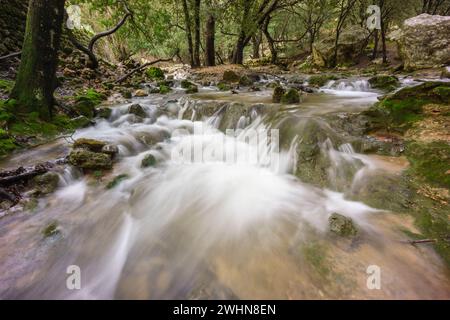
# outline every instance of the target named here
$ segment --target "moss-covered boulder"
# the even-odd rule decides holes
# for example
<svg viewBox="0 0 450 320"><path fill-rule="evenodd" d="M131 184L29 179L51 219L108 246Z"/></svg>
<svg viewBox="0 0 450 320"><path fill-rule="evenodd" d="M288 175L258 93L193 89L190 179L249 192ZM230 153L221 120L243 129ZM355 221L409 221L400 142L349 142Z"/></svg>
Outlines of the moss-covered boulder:
<svg viewBox="0 0 450 320"><path fill-rule="evenodd" d="M121 183L126 180L130 178L129 177L127 174L121 174L116 176L106 185L106 189L112 189L116 187Z"/></svg>
<svg viewBox="0 0 450 320"><path fill-rule="evenodd" d="M33 184L35 184L35 189L37 193L45 195L53 192L57 189L59 181L59 177L57 173L51 172L47 172L47 173L37 176L33 179Z"/></svg>
<svg viewBox="0 0 450 320"><path fill-rule="evenodd" d="M281 103L286 104L293 104L300 103L300 96L299 91L294 88L290 88L282 97L281 99Z"/></svg>
<svg viewBox="0 0 450 320"><path fill-rule="evenodd" d="M128 113L133 114L139 117L145 118L147 115L143 107L139 104L132 104L128 109Z"/></svg>
<svg viewBox="0 0 450 320"><path fill-rule="evenodd" d="M358 230L354 224L352 219L350 218L337 213L333 213L329 218L329 230L334 233L340 236L346 237L350 237L354 236L358 234Z"/></svg>
<svg viewBox="0 0 450 320"><path fill-rule="evenodd" d="M162 94L167 94L173 90L168 86L164 84L161 84L159 87L159 93Z"/></svg>
<svg viewBox="0 0 450 320"><path fill-rule="evenodd" d="M103 148L103 147L108 144L104 141L86 138L81 138L74 141L73 148L79 148L88 150L94 152L101 152Z"/></svg>
<svg viewBox="0 0 450 320"><path fill-rule="evenodd" d="M90 151L86 149L75 149L70 152L68 159L68 162L72 165L84 169L94 170L111 169L112 167L112 160L110 155L103 153L99 153Z"/></svg>
<svg viewBox="0 0 450 320"><path fill-rule="evenodd" d="M286 92L284 88L282 86L278 85L274 88L274 89L272 97L272 102L275 103L280 103L283 97Z"/></svg>
<svg viewBox="0 0 450 320"><path fill-rule="evenodd" d="M185 93L188 94L198 93L198 86L191 82L187 80L182 80L181 82L181 86L184 90L185 88Z"/></svg>
<svg viewBox="0 0 450 320"><path fill-rule="evenodd" d="M152 80L164 80L165 76L164 71L161 69L157 67L151 66L153 67L148 68L145 73L148 78Z"/></svg>
<svg viewBox="0 0 450 320"><path fill-rule="evenodd" d="M104 107L96 109L96 113L97 117L106 119L110 118L110 117L112 113L112 109L107 107Z"/></svg>
<svg viewBox="0 0 450 320"><path fill-rule="evenodd" d="M254 82L251 78L245 75L241 76L243 77L240 77L239 81L239 85L246 87L247 86L252 86Z"/></svg>
<svg viewBox="0 0 450 320"><path fill-rule="evenodd" d="M180 84L181 88L186 89L187 89L194 85L193 83L186 79L185 79L181 81Z"/></svg>
<svg viewBox="0 0 450 320"><path fill-rule="evenodd" d="M239 82L240 78L240 76L235 72L231 70L228 70L224 71L222 80L227 83L234 83Z"/></svg>
<svg viewBox="0 0 450 320"><path fill-rule="evenodd" d="M53 221L46 225L42 231L42 235L46 238L57 236L61 232L58 227L58 223L57 221Z"/></svg>
<svg viewBox="0 0 450 320"><path fill-rule="evenodd" d="M400 86L400 82L397 77L393 76L385 75L378 75L369 79L368 81L372 88L383 90L388 92L393 91L399 87Z"/></svg>

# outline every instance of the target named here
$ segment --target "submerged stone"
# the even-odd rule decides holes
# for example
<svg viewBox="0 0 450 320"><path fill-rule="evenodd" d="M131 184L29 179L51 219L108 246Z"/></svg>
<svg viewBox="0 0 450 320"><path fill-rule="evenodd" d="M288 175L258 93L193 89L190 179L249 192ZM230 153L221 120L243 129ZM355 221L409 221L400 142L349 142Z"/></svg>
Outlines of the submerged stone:
<svg viewBox="0 0 450 320"><path fill-rule="evenodd" d="M147 154L143 159L141 163L141 167L145 168L149 167L157 165L156 164L156 158L151 154Z"/></svg>
<svg viewBox="0 0 450 320"><path fill-rule="evenodd" d="M128 113L133 114L140 117L145 118L147 115L143 107L139 104L133 104L129 107L128 112Z"/></svg>

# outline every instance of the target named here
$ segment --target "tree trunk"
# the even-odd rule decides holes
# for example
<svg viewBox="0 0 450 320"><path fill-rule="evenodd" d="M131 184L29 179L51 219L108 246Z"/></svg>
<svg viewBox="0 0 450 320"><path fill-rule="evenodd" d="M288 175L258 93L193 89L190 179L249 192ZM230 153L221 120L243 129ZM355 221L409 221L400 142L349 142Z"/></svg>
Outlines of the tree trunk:
<svg viewBox="0 0 450 320"><path fill-rule="evenodd" d="M268 27L270 23L270 17L268 17L264 23L263 28L263 32L267 40L271 54L271 62L272 64L276 64L277 60L277 52L274 41L270 34Z"/></svg>
<svg viewBox="0 0 450 320"><path fill-rule="evenodd" d="M195 67L199 67L201 66L200 57L200 40L201 42L200 35L200 10L201 0L194 0L194 61Z"/></svg>
<svg viewBox="0 0 450 320"><path fill-rule="evenodd" d="M243 33L241 33L236 43L235 48L233 54L232 64L243 64L244 53L245 43L245 34Z"/></svg>
<svg viewBox="0 0 450 320"><path fill-rule="evenodd" d="M379 38L379 33L378 29L375 29L374 34L374 48L372 54L372 60L375 60L377 57L378 50Z"/></svg>
<svg viewBox="0 0 450 320"><path fill-rule="evenodd" d="M185 20L185 30L188 44L188 48L190 63L191 67L195 66L194 60L193 43L192 38L191 27L189 11L187 0L183 0L183 8Z"/></svg>
<svg viewBox="0 0 450 320"><path fill-rule="evenodd" d="M381 31L382 49L383 63L387 63L387 55L386 38L386 30L384 22L382 20L381 27Z"/></svg>
<svg viewBox="0 0 450 320"><path fill-rule="evenodd" d="M261 57L260 52L260 47L262 39L262 35L260 31L259 33L255 34L252 38L253 51L252 58L254 59L258 59Z"/></svg>
<svg viewBox="0 0 450 320"><path fill-rule="evenodd" d="M65 10L64 8L65 0L30 0L27 17L25 36L22 49L22 57L14 88L10 96L18 101L19 108L18 112L38 112L41 119L47 120L51 118L54 102L54 98L53 94L56 87L56 83L57 53L59 49Z"/></svg>
<svg viewBox="0 0 450 320"><path fill-rule="evenodd" d="M210 13L207 20L206 25L206 30L205 34L206 42L206 65L209 66L214 66L215 64L215 19L214 14Z"/></svg>

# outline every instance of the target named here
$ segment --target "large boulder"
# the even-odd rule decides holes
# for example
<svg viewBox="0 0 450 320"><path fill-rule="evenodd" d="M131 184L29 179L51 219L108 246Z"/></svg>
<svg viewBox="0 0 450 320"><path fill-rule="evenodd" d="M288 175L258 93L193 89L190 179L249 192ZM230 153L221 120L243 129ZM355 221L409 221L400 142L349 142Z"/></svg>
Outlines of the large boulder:
<svg viewBox="0 0 450 320"><path fill-rule="evenodd" d="M353 26L344 30L343 30L340 36L338 44L338 51L336 64L345 64L357 62L366 44L366 40L368 36L368 30L359 26ZM320 67L328 67L333 66L333 59L335 48L335 36L333 35L325 38L319 42L313 44L313 64Z"/></svg>
<svg viewBox="0 0 450 320"><path fill-rule="evenodd" d="M396 37L400 54L404 62L405 69L410 70L416 69L429 68L446 64L450 62L450 16L441 16L437 15L421 14L421 15L405 20L400 34Z"/></svg>

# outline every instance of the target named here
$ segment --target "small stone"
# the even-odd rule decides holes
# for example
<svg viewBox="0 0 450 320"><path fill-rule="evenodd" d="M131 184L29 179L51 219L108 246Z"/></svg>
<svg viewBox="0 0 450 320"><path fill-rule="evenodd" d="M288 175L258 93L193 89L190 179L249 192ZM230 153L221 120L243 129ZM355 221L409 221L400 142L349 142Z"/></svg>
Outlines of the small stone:
<svg viewBox="0 0 450 320"><path fill-rule="evenodd" d="M350 237L355 236L358 232L358 231L355 226L352 219L337 213L333 213L329 218L329 227L330 231L344 237Z"/></svg>
<svg viewBox="0 0 450 320"><path fill-rule="evenodd" d="M108 154L112 156L113 157L119 153L119 148L115 145L112 144L108 144L104 146L103 147L101 150L102 153Z"/></svg>
<svg viewBox="0 0 450 320"><path fill-rule="evenodd" d="M143 159L141 163L141 167L145 168L155 166L156 164L156 158L151 154L147 154Z"/></svg>
<svg viewBox="0 0 450 320"><path fill-rule="evenodd" d="M135 91L134 95L137 97L144 97L148 96L148 94L145 90L141 89L139 89Z"/></svg>
<svg viewBox="0 0 450 320"><path fill-rule="evenodd" d="M129 107L128 112L128 113L133 114L140 117L145 118L147 115L145 111L141 105L139 104L133 104Z"/></svg>
<svg viewBox="0 0 450 320"><path fill-rule="evenodd" d="M55 221L50 223L41 231L45 239L46 238L54 236L60 233L60 230L58 230L58 223Z"/></svg>

